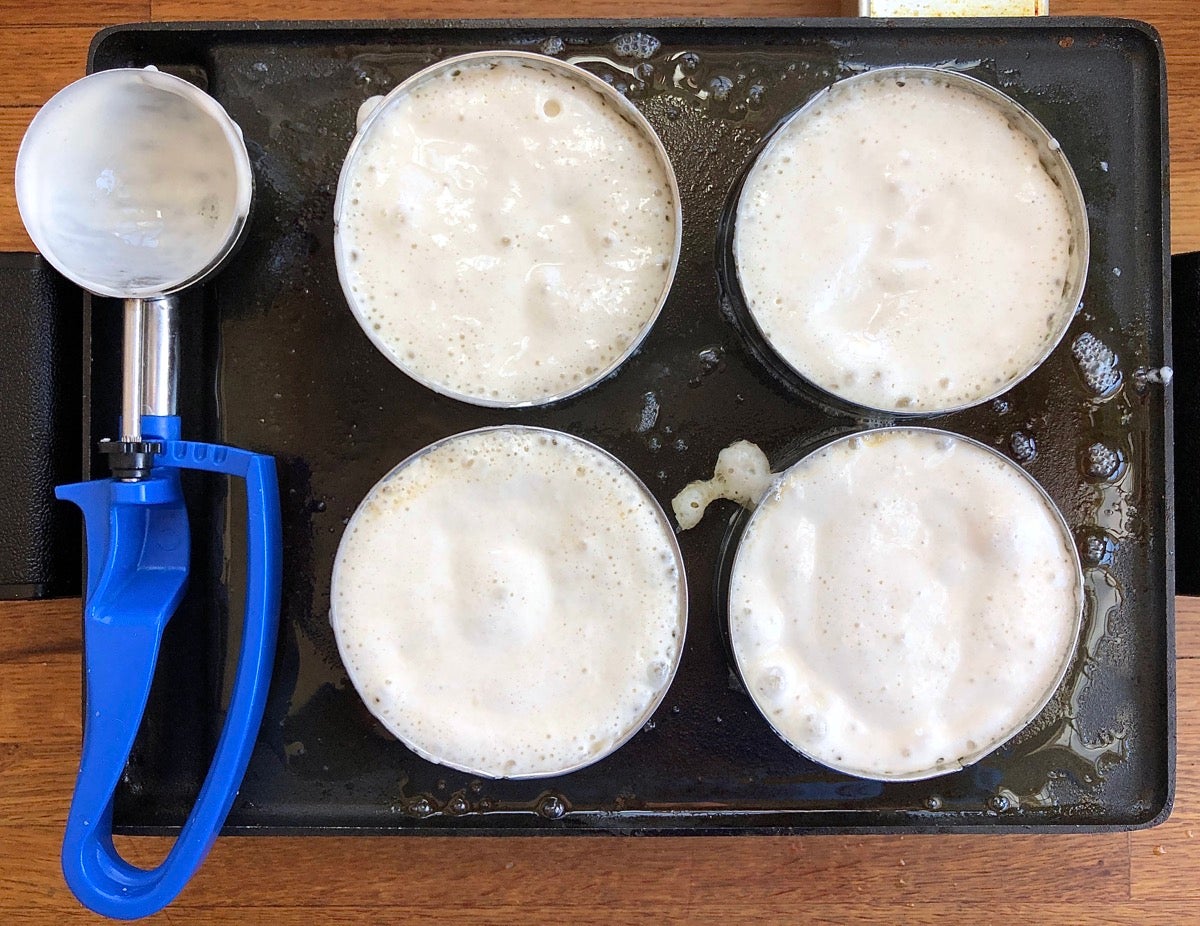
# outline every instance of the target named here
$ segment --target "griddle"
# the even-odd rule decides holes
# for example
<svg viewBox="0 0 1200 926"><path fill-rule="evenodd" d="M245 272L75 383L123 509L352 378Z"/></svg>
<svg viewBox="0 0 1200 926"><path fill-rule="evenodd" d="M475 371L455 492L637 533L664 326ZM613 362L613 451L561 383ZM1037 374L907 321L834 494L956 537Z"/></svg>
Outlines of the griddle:
<svg viewBox="0 0 1200 926"><path fill-rule="evenodd" d="M152 64L205 86L242 126L255 168L256 205L245 244L219 277L190 294L179 410L196 438L274 454L283 495L284 587L280 641L266 716L227 833L658 834L1114 830L1154 825L1169 813L1174 785L1173 479L1170 389L1144 383L1136 371L1171 363L1165 66L1157 34L1139 22L1095 19L988 20L945 21L738 21L157 24L107 28L92 43L89 70ZM664 505L686 482L709 475L719 449L739 438L755 440L779 466L821 438L880 422L839 413L787 388L748 348L724 305L717 275L718 227L730 190L766 132L819 88L865 68L898 64L951 66L1003 89L1040 119L1063 145L1084 190L1092 233L1092 262L1083 304L1063 343L1037 372L994 403L927 421L998 447L1021 461L1061 507L1085 555L1088 601L1080 650L1061 691L1031 726L988 758L958 773L918 783L884 783L843 776L800 757L772 733L736 680L723 641L720 576L739 515L720 505L681 540L692 599L688 638L676 681L647 727L613 756L572 775L534 781L486 781L420 760L375 723L346 679L328 621L331 564L347 518L375 480L417 448L461 430L511 421L563 429L604 446L633 468ZM525 48L574 60L626 91L659 132L680 176L685 238L675 287L654 330L636 355L597 388L550 408L509 411L473 407L438 396L405 377L368 343L345 304L333 265L331 206L358 104L444 56L491 48ZM114 828L125 833L173 832L194 801L220 730L237 650L244 565L242 500L218 479L189 474L194 560L187 599L168 628L145 721L119 791ZM94 445L118 411L120 312L97 298L85 307L85 446L92 476L106 473ZM1071 356L1072 342L1088 332L1118 354L1122 383L1104 398L1090 391ZM1114 485L1085 475L1088 448L1097 442L1119 452L1123 470Z"/></svg>

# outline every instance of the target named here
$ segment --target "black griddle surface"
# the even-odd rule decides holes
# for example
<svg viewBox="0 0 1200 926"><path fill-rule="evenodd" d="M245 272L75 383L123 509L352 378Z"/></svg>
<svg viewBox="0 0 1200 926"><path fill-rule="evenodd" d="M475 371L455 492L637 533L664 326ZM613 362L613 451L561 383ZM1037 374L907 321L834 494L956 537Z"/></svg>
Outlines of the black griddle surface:
<svg viewBox="0 0 1200 926"><path fill-rule="evenodd" d="M1145 826L1167 814L1174 782L1170 393L1139 385L1134 370L1169 363L1165 88L1161 48L1150 28L1121 20L1051 20L926 22L486 23L121 26L101 32L92 48L91 69L152 64L205 85L242 127L254 166L257 198L246 243L216 281L189 296L181 404L185 435L275 454L280 470L285 548L280 642L266 717L227 832L668 833L1099 829ZM861 69L892 64L946 65L998 86L1032 111L1059 140L1077 172L1089 209L1093 257L1082 309L1060 347L1037 373L993 404L928 421L1010 452L1014 432L1034 437L1038 454L1026 466L1060 505L1086 551L1105 530L1112 557L1087 569L1088 608L1080 652L1061 692L1026 732L969 770L924 782L887 784L839 775L797 755L774 735L730 673L714 593L722 543L735 512L719 505L698 528L681 536L691 595L689 630L680 671L651 724L611 757L567 777L523 782L481 780L419 760L373 720L346 679L328 623L330 572L345 522L371 485L401 459L433 440L470 428L511 421L559 428L595 441L632 466L664 505L688 481L709 475L719 450L739 437L756 441L778 464L821 437L865 425L791 393L752 358L722 308L715 266L717 223L730 189L764 133L821 87ZM346 307L334 270L332 202L359 103L445 55L490 48L525 48L569 58L623 86L661 135L680 179L685 237L676 283L660 319L638 354L601 385L552 409L485 410L440 397L407 379L370 345ZM143 729L118 794L115 822L123 832L156 832L180 826L196 795L220 728L238 641L243 562L241 501L219 480L188 474L195 564L188 596L168 629ZM97 299L88 312L90 442L112 431L120 389L120 312ZM1070 344L1088 331L1119 353L1123 385L1105 400L1090 393L1071 358ZM1127 466L1116 485L1084 478L1079 456L1095 441L1120 450ZM660 410L652 427L641 427L650 393Z"/></svg>

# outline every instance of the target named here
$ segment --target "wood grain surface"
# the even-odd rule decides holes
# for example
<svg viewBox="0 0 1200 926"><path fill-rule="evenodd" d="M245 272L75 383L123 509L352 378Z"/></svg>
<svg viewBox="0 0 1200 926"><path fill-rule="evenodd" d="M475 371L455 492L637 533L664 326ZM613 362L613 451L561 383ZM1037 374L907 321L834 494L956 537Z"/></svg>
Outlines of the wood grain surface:
<svg viewBox="0 0 1200 926"><path fill-rule="evenodd" d="M1200 599L1178 599L1178 783L1174 815L1157 829L1127 834L1074 836L655 839L487 838L233 838L219 840L202 871L160 920L177 924L450 923L912 923L1200 923ZM65 924L97 921L74 901L60 878L58 852L79 749L80 629L78 600L0 605L0 924ZM838 0L729 0L723 4L646 0L638 4L580 0L566 6L542 0L273 0L258 4L230 0L101 0L79 4L0 0L0 250L30 250L12 195L12 165L20 137L37 106L62 85L82 75L89 37L102 25L131 20L480 16L834 16ZM1193 0L1052 0L1058 14L1127 16L1145 19L1160 29L1167 52L1170 94L1173 251L1200 250L1200 9ZM131 860L148 864L162 858L169 841L143 838L118 841Z"/></svg>

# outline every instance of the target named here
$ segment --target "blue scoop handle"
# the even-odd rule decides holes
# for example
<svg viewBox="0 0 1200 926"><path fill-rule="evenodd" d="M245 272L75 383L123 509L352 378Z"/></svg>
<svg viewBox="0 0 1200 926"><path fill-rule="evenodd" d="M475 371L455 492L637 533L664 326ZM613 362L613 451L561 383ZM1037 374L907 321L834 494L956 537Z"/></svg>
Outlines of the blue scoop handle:
<svg viewBox="0 0 1200 926"><path fill-rule="evenodd" d="M224 446L179 440L179 418L144 416L142 433L164 445L147 480L128 483L107 479L62 486L56 494L79 505L85 517L89 570L84 618L86 708L81 762L63 842L62 865L67 883L78 899L93 911L113 918L134 919L158 912L178 895L206 856L225 821L241 783L261 723L275 651L281 586L280 504L274 458ZM247 583L240 655L225 723L199 797L169 854L158 867L146 871L128 863L118 855L112 840L113 801L147 702L163 631L185 591L189 556L188 522L179 480L180 469L200 470L244 478L248 505Z"/></svg>

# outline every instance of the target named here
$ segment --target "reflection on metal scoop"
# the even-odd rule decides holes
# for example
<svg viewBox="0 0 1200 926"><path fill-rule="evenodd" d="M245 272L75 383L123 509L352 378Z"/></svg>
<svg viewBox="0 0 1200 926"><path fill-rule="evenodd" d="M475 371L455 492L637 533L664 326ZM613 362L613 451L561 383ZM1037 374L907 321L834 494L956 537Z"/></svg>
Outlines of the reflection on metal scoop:
<svg viewBox="0 0 1200 926"><path fill-rule="evenodd" d="M121 439L101 441L114 477L59 487L56 493L84 511L88 557L84 636L86 689L84 741L79 773L64 836L62 863L68 886L86 906L106 916L131 919L155 913L177 896L208 852L233 804L261 721L275 648L281 583L280 502L273 457L232 448L183 440L175 402L179 353L176 292L211 275L234 249L247 220L254 183L241 131L216 101L185 81L150 68L108 70L85 77L56 94L33 119L17 156L16 183L19 212L35 245L62 274L93 294L125 299ZM245 478L248 507L247 582L241 652L224 729L196 804L166 859L152 871L135 868L116 854L111 835L113 800L145 709L163 631L184 593L189 567L189 534L179 475L186 468Z"/></svg>

